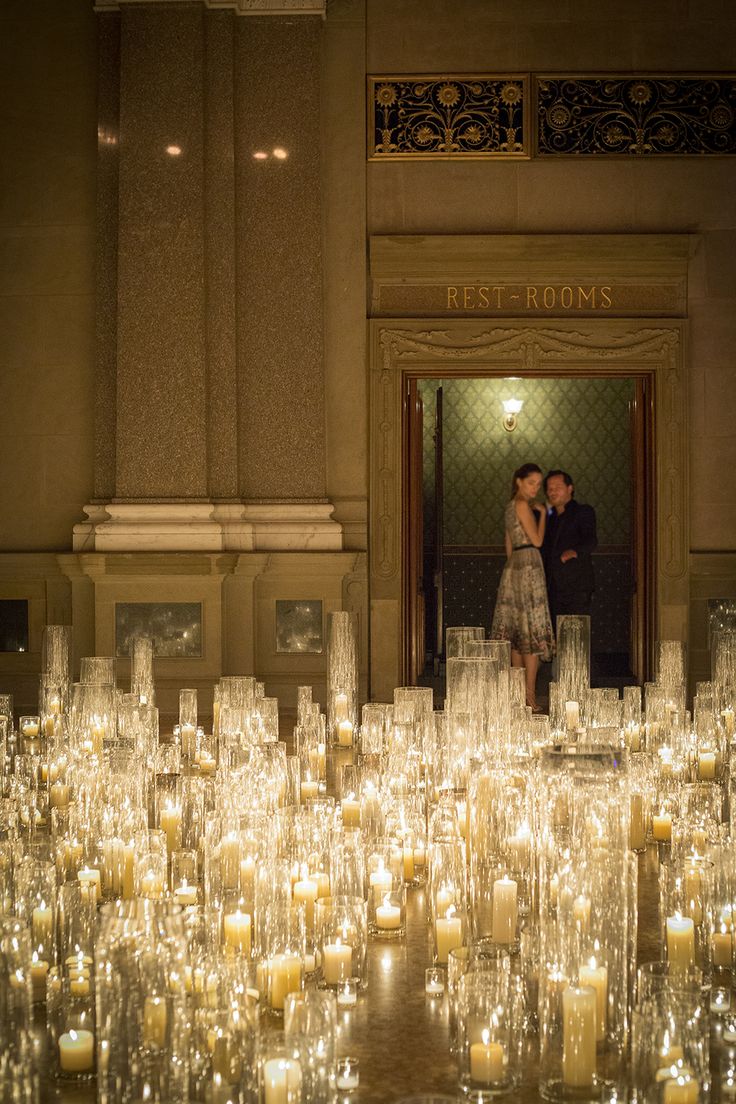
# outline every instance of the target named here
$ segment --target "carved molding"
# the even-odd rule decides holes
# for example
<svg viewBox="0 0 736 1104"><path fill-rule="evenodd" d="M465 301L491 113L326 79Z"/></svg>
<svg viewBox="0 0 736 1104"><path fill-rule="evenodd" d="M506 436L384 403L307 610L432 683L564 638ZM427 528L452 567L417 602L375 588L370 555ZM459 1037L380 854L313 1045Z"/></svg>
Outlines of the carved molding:
<svg viewBox="0 0 736 1104"><path fill-rule="evenodd" d="M471 367L482 365L490 374L511 375L521 371L539 375L576 374L634 375L645 369L654 379L656 408L657 551L655 567L658 610L681 604L682 585L687 581L689 546L687 494L688 478L687 391L682 360L682 324L675 321L655 326L622 320L596 320L582 326L579 319L542 326L509 323L478 329L478 322L457 320L445 328L441 326L372 323L371 398L371 566L372 594L395 600L397 612L401 609L402 535L402 389L405 372L463 376Z"/></svg>
<svg viewBox="0 0 736 1104"><path fill-rule="evenodd" d="M199 0L208 8L216 10L232 10L238 15L246 16L305 15L315 15L326 18L327 0ZM181 7L180 0L96 0L94 10L100 13L120 10L123 6L132 6L141 4L163 6L167 5Z"/></svg>

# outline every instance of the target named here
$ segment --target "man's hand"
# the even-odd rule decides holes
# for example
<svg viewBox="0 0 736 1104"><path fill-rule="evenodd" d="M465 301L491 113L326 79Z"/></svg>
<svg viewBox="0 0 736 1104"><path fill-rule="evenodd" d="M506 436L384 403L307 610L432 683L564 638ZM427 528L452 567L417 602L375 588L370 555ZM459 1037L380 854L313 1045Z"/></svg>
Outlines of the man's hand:
<svg viewBox="0 0 736 1104"><path fill-rule="evenodd" d="M577 558L577 552L573 549L569 549L564 551L561 555L560 559L562 563L566 563L573 558Z"/></svg>

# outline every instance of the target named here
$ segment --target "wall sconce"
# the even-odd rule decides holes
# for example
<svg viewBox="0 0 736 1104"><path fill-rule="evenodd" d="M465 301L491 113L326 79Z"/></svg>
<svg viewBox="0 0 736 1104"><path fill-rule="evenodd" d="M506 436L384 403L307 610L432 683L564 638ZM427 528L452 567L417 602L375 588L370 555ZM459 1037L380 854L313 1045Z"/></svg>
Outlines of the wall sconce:
<svg viewBox="0 0 736 1104"><path fill-rule="evenodd" d="M517 425L517 416L521 411L523 407L523 400L515 398L511 398L502 401L504 413L503 422L504 429L508 432L513 432Z"/></svg>

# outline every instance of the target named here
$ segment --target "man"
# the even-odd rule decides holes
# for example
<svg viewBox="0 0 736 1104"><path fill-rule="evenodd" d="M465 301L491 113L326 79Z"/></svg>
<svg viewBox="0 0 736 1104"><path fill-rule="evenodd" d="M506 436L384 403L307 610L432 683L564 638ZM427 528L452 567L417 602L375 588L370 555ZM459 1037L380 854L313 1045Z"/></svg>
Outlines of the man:
<svg viewBox="0 0 736 1104"><path fill-rule="evenodd" d="M596 519L594 508L574 500L574 486L571 476L562 470L551 470L544 479L544 488L549 505L547 526L541 551L545 568L551 618L556 632L556 617L562 614L590 615L594 578L591 554L597 546Z"/></svg>

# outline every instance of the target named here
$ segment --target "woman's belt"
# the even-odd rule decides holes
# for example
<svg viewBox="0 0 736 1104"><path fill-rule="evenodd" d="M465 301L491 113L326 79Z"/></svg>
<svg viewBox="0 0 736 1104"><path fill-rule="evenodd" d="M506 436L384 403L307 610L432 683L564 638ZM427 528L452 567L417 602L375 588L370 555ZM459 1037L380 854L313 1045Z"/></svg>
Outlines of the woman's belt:
<svg viewBox="0 0 736 1104"><path fill-rule="evenodd" d="M511 551L515 551L532 548L536 547L532 544L529 543L518 546L513 546Z"/></svg>

